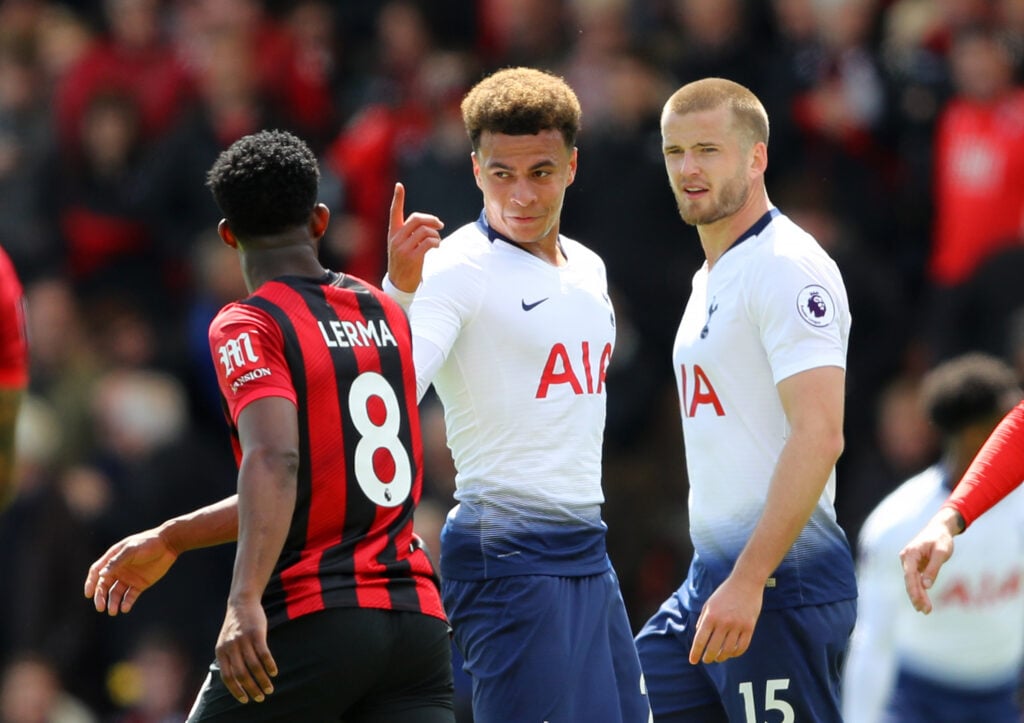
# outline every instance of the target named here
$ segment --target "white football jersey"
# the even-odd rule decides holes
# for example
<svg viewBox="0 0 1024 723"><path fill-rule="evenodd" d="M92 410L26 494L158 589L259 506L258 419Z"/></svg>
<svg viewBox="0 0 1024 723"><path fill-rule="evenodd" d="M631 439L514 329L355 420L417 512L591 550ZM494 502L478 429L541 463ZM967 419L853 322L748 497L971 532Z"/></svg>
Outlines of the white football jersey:
<svg viewBox="0 0 1024 723"><path fill-rule="evenodd" d="M857 621L844 674L844 719L850 723L878 723L892 692L900 668L922 678L957 689L985 690L1016 682L1024 657L1024 490L1016 490L980 518L955 543L955 554L946 562L929 593L934 609L927 617L917 612L907 598L898 554L947 499L949 492L944 468L937 464L902 484L877 506L863 525L860 536L857 574L860 593Z"/></svg>
<svg viewBox="0 0 1024 723"><path fill-rule="evenodd" d="M774 208L719 258L710 273L706 264L694 275L691 293L674 344L674 364L681 409L689 484L689 522L695 557L681 596L688 609L699 611L707 597L725 579L751 535L765 504L769 483L790 429L775 385L791 375L824 365L845 368L850 319L846 294L838 268L816 241ZM856 597L852 558L845 535L836 522L834 507L835 478L834 469L812 517L767 585L764 608L823 603Z"/></svg>
<svg viewBox="0 0 1024 723"><path fill-rule="evenodd" d="M442 574L463 579L535 572L590 574L607 569L603 524L600 519L602 446L605 418L606 374L615 340L615 319L608 293L604 264L597 255L571 239L559 238L568 264L557 268L492 233L482 218L455 231L425 257L423 281L409 310L415 346L427 342L443 351L444 361L432 382L444 407L448 440L457 470L455 496L459 504L450 516L442 540Z"/></svg>

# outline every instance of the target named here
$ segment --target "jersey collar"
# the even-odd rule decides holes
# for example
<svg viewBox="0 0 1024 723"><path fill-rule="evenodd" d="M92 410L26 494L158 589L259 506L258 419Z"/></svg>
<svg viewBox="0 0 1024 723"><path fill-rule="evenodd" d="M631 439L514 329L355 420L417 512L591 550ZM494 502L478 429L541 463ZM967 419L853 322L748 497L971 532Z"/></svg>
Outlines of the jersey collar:
<svg viewBox="0 0 1024 723"><path fill-rule="evenodd" d="M492 244L496 240L500 240L504 242L529 253L522 245L507 237L491 227L487 221L486 216L486 210L482 210L476 222L478 228L488 239ZM568 259L560 239L557 240L558 247L564 257Z"/></svg>
<svg viewBox="0 0 1024 723"><path fill-rule="evenodd" d="M479 217L476 222L479 229L488 239L492 243L496 240L500 240L518 247L518 244L491 227L487 221L486 216L486 211L482 210Z"/></svg>
<svg viewBox="0 0 1024 723"><path fill-rule="evenodd" d="M732 244L724 251L722 255L726 253L742 243L760 234L774 218L781 214L778 208L773 207L767 211L745 232Z"/></svg>

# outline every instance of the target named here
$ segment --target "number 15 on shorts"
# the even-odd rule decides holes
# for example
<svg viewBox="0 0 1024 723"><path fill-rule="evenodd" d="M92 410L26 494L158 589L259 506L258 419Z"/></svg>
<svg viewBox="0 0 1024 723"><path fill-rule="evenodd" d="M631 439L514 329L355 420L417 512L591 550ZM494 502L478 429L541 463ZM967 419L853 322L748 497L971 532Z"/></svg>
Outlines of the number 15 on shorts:
<svg viewBox="0 0 1024 723"><path fill-rule="evenodd" d="M783 699L778 697L779 693L788 689L791 681L787 678L781 679L770 679L765 682L765 689L763 693L763 707L759 707L761 691L756 691L752 682L744 682L739 684L738 690L744 701L746 723L764 723L765 719L760 716L760 712L777 711L782 713L781 723L795 723L795 715L793 707ZM773 716L772 720L776 720Z"/></svg>

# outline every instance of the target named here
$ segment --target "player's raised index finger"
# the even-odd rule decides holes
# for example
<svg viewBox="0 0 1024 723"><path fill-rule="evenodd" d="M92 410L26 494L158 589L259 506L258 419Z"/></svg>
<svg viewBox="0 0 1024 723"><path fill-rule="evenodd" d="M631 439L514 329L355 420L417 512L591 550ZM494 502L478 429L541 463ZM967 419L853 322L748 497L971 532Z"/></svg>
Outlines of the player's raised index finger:
<svg viewBox="0 0 1024 723"><path fill-rule="evenodd" d="M400 182L396 182L390 209L389 230L389 234L394 231L402 227L404 223L404 208L405 192L404 185Z"/></svg>

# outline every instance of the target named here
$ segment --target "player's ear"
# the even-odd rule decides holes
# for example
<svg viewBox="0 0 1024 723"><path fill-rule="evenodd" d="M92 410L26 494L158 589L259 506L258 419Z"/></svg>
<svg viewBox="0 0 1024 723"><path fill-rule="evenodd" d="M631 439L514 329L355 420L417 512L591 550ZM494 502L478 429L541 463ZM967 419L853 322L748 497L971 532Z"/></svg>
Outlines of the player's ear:
<svg viewBox="0 0 1024 723"><path fill-rule="evenodd" d="M766 143L759 142L754 144L752 151L752 157L751 170L756 174L764 175L767 169L768 164L767 149Z"/></svg>
<svg viewBox="0 0 1024 723"><path fill-rule="evenodd" d="M311 214L309 224L310 235L315 239L322 238L327 229L330 217L330 212L328 207L322 203L317 203Z"/></svg>
<svg viewBox="0 0 1024 723"><path fill-rule="evenodd" d="M238 248L238 240L228 223L226 219L221 219L217 228L218 234L225 244L233 248Z"/></svg>
<svg viewBox="0 0 1024 723"><path fill-rule="evenodd" d="M477 154L474 150L471 154L473 172L477 187L482 188L481 172L480 162Z"/></svg>

